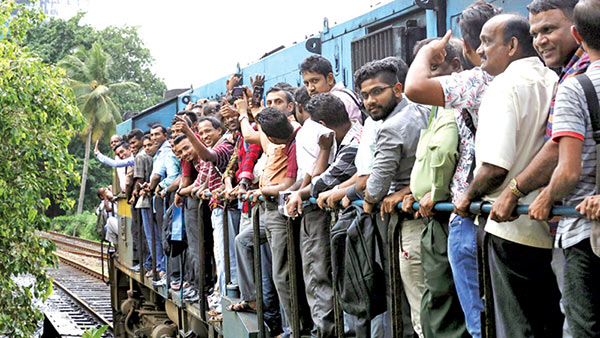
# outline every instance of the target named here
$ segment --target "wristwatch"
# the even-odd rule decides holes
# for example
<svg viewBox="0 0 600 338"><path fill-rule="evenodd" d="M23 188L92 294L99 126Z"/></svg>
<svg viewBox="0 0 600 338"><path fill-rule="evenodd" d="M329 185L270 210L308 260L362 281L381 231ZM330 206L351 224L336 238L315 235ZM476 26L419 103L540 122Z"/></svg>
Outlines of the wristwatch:
<svg viewBox="0 0 600 338"><path fill-rule="evenodd" d="M239 121L241 122L244 118L248 118L248 115L246 114L242 114L244 115L240 115L238 118L238 122Z"/></svg>
<svg viewBox="0 0 600 338"><path fill-rule="evenodd" d="M510 181L509 188L510 188L512 193L519 198L521 198L525 196L525 194L518 189L518 182L516 178L514 178Z"/></svg>

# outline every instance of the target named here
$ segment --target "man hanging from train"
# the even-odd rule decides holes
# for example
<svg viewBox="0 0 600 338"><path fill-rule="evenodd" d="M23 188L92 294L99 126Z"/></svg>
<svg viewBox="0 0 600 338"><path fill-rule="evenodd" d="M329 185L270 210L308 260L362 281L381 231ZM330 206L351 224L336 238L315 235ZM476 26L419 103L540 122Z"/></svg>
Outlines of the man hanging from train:
<svg viewBox="0 0 600 338"><path fill-rule="evenodd" d="M481 43L479 36L482 28L488 19L500 13L501 9L482 0L478 0L463 10L459 19L459 23L463 45L463 53L466 59L476 66L472 69L442 77L434 77L433 67L438 61L434 59L444 52L444 41L434 41L420 50L415 57L408 72L405 93L408 98L416 102L455 109L455 119L458 127L459 145L459 157L456 168L450 187L453 203L457 202L462 193L466 190L473 177L475 166L475 137L480 101L492 77L480 68L481 60L476 51ZM463 217L452 213L450 220L448 239L448 258L452 271L456 289L465 317L467 329L473 337L481 337L481 315L483 307L479 292L477 260L476 241L477 228L472 217Z"/></svg>
<svg viewBox="0 0 600 338"><path fill-rule="evenodd" d="M362 124L366 118L362 113L360 108L362 104L360 100L353 91L346 89L343 82L336 83L331 63L324 57L320 55L311 55L304 60L300 66L300 70L304 84L310 96L313 97L318 94L330 92L337 97L343 102L350 119L358 121Z"/></svg>
<svg viewBox="0 0 600 338"><path fill-rule="evenodd" d="M559 77L541 63L532 44L528 20L518 15L500 14L488 20L482 28L481 37L482 44L477 51L482 59L482 69L496 78L489 84L481 103L476 144L477 171L469 187L455 204L455 212L462 216L468 216L470 203L480 198L493 203L503 190L530 162L543 145L545 126L552 97ZM560 293L550 264L552 257L552 237L548 223L532 220L524 215L510 222L499 223L490 218L478 217L480 224L485 223L486 239L497 337L533 336L538 337L561 337L563 318L559 306ZM526 205L534 200L540 191L534 191L523 197L520 202Z"/></svg>
<svg viewBox="0 0 600 338"><path fill-rule="evenodd" d="M581 217L563 216L559 223L555 240L555 246L562 249L566 258L563 295L566 300L565 311L570 331L574 337L600 337L600 264L599 230L597 204L599 177L597 177L597 126L593 126L600 118L600 112L593 109L594 104L597 108L600 83L600 26L597 21L600 14L600 0L582 0L574 7L573 16L575 25L572 32L577 42L582 43L589 56L591 64L586 73L575 78L566 79L559 87L556 97L553 115L552 141L558 143L559 149L558 164L548 185L530 206L529 214L533 219L547 220L550 216L550 210L554 203L562 199L565 205L575 206L581 213Z"/></svg>
<svg viewBox="0 0 600 338"><path fill-rule="evenodd" d="M410 179L410 171L415 160L415 153L420 130L426 127L429 112L427 108L411 103L402 96L403 83L399 82L398 69L392 60L377 60L363 65L355 74L355 84L360 91L366 108L374 121L380 121L374 137L366 141L374 144L372 173L367 177L366 188L362 192L354 186L351 200L360 195L364 196L363 210L368 213L374 213L376 203L385 202L384 198L402 198L407 192ZM407 220L403 222L402 243L406 254L401 262L401 271L404 288L410 305L413 328L418 335L422 336L419 315L420 303L423 286L423 276L420 264L419 235L423 228L422 221ZM387 238L387 225L389 217L382 220L377 216L378 227L383 238ZM386 289L391 291L391 280L386 280ZM388 295L388 310L391 306L391 300ZM384 256L384 268L388 258Z"/></svg>
<svg viewBox="0 0 600 338"><path fill-rule="evenodd" d="M258 188L249 193L255 202L265 189L267 200L261 206L259 210L261 251L261 265L263 276L263 300L265 307L265 319L274 332L279 331L277 320L281 321L279 307L279 300L282 304L285 316L291 316L291 298L288 281L289 277L287 254L287 234L285 218L277 213L277 207L273 208L273 202L268 196L278 196L279 192L289 188L295 181L295 177L287 176L287 169L290 164L289 152L285 145L273 142L261 128L259 123L256 127L250 121L251 112L256 120L262 112L259 107L249 107L248 97L246 94L243 99L237 100L235 104L238 113L245 142L258 142L263 150L264 166L262 173L259 178ZM236 239L236 247L239 253L238 264L242 267L245 278L240 279L240 286L243 302L233 305L227 309L235 311L254 310L256 306L254 293L255 288L253 270L253 240L254 232L253 227L249 226L242 230ZM287 120L294 131L300 127L293 115L295 106L292 94L278 85L269 89L266 94L267 112L276 109L284 114ZM262 244L268 242L267 247Z"/></svg>
<svg viewBox="0 0 600 338"><path fill-rule="evenodd" d="M185 137L178 137L176 143L186 161L195 161L197 169L199 173L194 185L201 186L206 182L205 189L199 192L203 198L209 199L212 212L211 222L213 227L214 249L215 260L217 265L218 291L212 302L216 310L220 314L220 296L226 295L226 283L223 229L223 213L227 212L228 216L230 276L232 283L236 283L237 275L235 252L233 244L236 233L236 228L239 224L240 213L238 209L229 207L225 210L225 205L222 200L218 198L224 187L220 173L224 171L234 151L234 147L227 137L222 136L223 129L216 119L206 117L199 119L199 133L204 143L196 137L193 131L183 117L177 116L180 121L175 126L182 131ZM224 119L228 130L236 130L238 125L229 119ZM214 139L218 136L218 141L214 144ZM213 144L213 148L204 144ZM206 193L210 193L211 197L207 197Z"/></svg>
<svg viewBox="0 0 600 338"><path fill-rule="evenodd" d="M421 255L425 284L424 292L421 304L421 323L424 337L470 337L465 324L465 317L461 309L448 258L448 235L449 212L433 212L434 203L448 200L451 195L451 181L454 175L458 157L458 128L454 118L457 113L454 109L447 109L437 106L432 106L427 129L422 130L417 149L415 165L412 170L410 183L411 193L403 198L402 207L404 212L413 213L413 203L419 201L420 207L415 216L423 219L427 224L421 236ZM462 43L456 38L451 39L449 31L443 39L431 38L420 41L415 45L414 55L430 43L437 42L444 44L444 56L437 59L429 68L432 77L449 75L455 72L461 72L464 66Z"/></svg>
<svg viewBox="0 0 600 338"><path fill-rule="evenodd" d="M164 197L160 195L161 190L165 191L177 178L180 173L180 162L175 156L167 139L168 135L165 127L159 124L151 125L150 133L152 142L158 148L153 158L153 167L150 182L144 185L145 193L154 193L153 205L155 212L156 227L155 231L158 230L158 238L162 241L164 229L163 230L164 222L163 215L172 202L170 196ZM179 265L173 260L167 260L167 269L171 279L175 280L179 279ZM161 279L153 284L162 285L166 284L166 275ZM157 259L162 258L164 251L161 244L161 251L157 251Z"/></svg>
<svg viewBox="0 0 600 338"><path fill-rule="evenodd" d="M363 126L357 121L351 122L342 101L331 93L321 93L311 98L306 107L312 120L334 131L319 138L319 145L321 150L312 174L312 183L295 192L289 196L286 208L289 215L295 217L302 215L300 238L300 249L302 261L305 289L313 320L317 328L317 337L331 337L335 336L333 293L333 287L331 277L331 258L329 236L330 214L314 205L309 205L303 208L303 201L311 197L317 197L319 193L329 190L352 177L357 170L354 162ZM330 151L335 151L335 157L332 164L328 165ZM337 150L332 148L336 140Z"/></svg>

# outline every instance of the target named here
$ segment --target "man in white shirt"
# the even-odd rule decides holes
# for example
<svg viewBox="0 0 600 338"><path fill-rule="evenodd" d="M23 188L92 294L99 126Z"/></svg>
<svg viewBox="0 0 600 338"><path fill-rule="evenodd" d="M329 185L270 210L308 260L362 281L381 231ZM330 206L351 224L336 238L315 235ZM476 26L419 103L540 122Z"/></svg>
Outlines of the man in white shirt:
<svg viewBox="0 0 600 338"><path fill-rule="evenodd" d="M504 14L493 17L484 25L480 36L482 43L478 50L482 60L481 68L496 78L489 85L480 106L478 129L476 136L476 175L468 189L455 204L455 212L462 216L468 216L470 202L480 198L493 203L505 186L513 182L513 178L527 166L543 145L548 111L558 77L539 60L533 47L527 19L518 15ZM522 216L511 222L499 223L488 219L485 226L490 278L493 294L495 326L497 337L562 337L563 316L559 308L560 294L550 264L552 257L552 238L548 224L544 222L531 220L526 216ZM521 198L520 203L529 205L540 191L534 191ZM485 218L479 217L480 224L485 223Z"/></svg>

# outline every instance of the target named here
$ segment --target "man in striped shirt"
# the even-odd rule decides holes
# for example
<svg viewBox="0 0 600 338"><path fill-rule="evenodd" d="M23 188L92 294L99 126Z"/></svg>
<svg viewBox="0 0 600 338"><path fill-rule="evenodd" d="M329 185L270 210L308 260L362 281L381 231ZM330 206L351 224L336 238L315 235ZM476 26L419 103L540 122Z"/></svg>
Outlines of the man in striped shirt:
<svg viewBox="0 0 600 338"><path fill-rule="evenodd" d="M597 194L596 185L596 168L597 164L596 143L588 106L594 103L587 101L583 87L576 78L568 78L559 88L555 98L552 141L558 143L559 153L558 163L549 184L530 206L529 213L532 218L543 220L548 219L553 203L562 199L566 205L577 206L588 196ZM564 272L564 296L566 300L565 312L573 337L600 337L600 258L593 253L589 238L592 226L598 226L595 221L585 217L594 216L588 209L589 198L578 207L583 216L561 218L559 223L555 240L555 246L563 249L566 261ZM600 1L581 0L576 6L573 13L575 24L573 34L578 43L583 39L583 46L589 55L591 63L585 74L590 80L596 95L600 95L600 26L597 19L600 14Z"/></svg>

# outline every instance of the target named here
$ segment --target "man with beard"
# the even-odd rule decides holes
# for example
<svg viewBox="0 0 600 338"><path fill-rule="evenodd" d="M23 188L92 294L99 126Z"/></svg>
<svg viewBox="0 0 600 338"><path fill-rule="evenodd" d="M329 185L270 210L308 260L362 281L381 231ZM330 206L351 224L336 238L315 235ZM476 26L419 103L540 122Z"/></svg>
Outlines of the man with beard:
<svg viewBox="0 0 600 338"><path fill-rule="evenodd" d="M412 166L415 161L415 156L420 130L426 128L429 112L428 108L411 103L402 96L403 84L398 81L397 68L391 61L377 60L365 64L355 74L355 81L369 113L374 121L382 121L376 133L373 166L365 187L363 210L368 213L374 212L374 206L380 202L388 195L401 191L409 185ZM402 225L402 238L403 258L400 263L403 286L410 304L413 327L416 333L421 336L420 313L420 304L423 291L423 272L420 260L420 235L425 225L419 220L405 220ZM387 228L388 217L384 222L378 222L378 226ZM388 231L380 231L385 238ZM391 291L389 279L386 289Z"/></svg>

